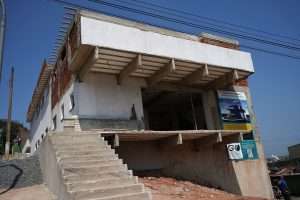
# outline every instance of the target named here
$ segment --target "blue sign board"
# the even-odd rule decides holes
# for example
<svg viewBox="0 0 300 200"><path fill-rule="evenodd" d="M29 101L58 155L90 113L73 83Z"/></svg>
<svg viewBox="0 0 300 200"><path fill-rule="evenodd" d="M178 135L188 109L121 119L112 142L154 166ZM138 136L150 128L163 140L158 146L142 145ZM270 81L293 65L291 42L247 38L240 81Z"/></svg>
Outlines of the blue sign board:
<svg viewBox="0 0 300 200"><path fill-rule="evenodd" d="M256 141L254 140L243 140L241 143L241 148L243 155L243 160L253 160L258 159L258 154L256 145Z"/></svg>

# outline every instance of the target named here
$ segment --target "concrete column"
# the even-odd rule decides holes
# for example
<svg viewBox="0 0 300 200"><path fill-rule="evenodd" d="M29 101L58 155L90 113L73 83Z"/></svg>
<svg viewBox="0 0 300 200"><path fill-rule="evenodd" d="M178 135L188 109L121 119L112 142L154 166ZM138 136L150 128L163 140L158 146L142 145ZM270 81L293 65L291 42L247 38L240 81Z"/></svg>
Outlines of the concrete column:
<svg viewBox="0 0 300 200"><path fill-rule="evenodd" d="M209 91L204 91L202 95L204 111L206 124L208 129L222 129L219 115L218 106L216 95L216 92L213 90L207 90Z"/></svg>

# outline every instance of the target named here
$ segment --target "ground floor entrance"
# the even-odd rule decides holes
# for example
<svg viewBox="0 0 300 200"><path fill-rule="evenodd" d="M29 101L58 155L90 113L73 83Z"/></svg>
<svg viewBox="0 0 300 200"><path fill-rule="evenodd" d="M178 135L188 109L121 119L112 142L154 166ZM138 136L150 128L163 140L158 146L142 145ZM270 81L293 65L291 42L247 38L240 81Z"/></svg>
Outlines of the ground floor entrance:
<svg viewBox="0 0 300 200"><path fill-rule="evenodd" d="M143 89L142 94L145 128L149 130L158 130L162 131L167 130L189 130L206 129L206 124L201 93L197 93L176 91L152 90L147 89Z"/></svg>

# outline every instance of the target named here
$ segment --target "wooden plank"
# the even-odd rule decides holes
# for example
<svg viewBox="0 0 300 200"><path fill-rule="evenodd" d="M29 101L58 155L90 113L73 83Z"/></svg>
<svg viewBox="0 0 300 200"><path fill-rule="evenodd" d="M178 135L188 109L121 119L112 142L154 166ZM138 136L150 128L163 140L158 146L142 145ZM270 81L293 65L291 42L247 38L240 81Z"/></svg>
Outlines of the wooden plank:
<svg viewBox="0 0 300 200"><path fill-rule="evenodd" d="M176 64L176 69L182 71L190 72L194 72L195 70L195 68L186 67L178 65L177 66L177 61Z"/></svg>
<svg viewBox="0 0 300 200"><path fill-rule="evenodd" d="M147 74L134 72L134 73L131 74L131 76L143 77L146 78L151 76L151 74Z"/></svg>
<svg viewBox="0 0 300 200"><path fill-rule="evenodd" d="M122 57L130 58L131 59L136 57L136 54L135 53L131 53L123 51L118 50L114 50L101 48L99 52L102 54L111 55Z"/></svg>
<svg viewBox="0 0 300 200"><path fill-rule="evenodd" d="M155 62L159 63L166 64L168 63L170 59L164 58L153 56L143 55L143 60Z"/></svg>
<svg viewBox="0 0 300 200"><path fill-rule="evenodd" d="M91 67L94 68L99 68L110 69L121 70L125 67L119 66L110 65L104 64L100 64L96 63Z"/></svg>
<svg viewBox="0 0 300 200"><path fill-rule="evenodd" d="M202 68L203 64L193 63L185 61L182 61L176 60L176 64L180 65L179 66L192 68L197 69Z"/></svg>
<svg viewBox="0 0 300 200"><path fill-rule="evenodd" d="M146 65L157 67L159 68L164 66L166 64L157 62L146 61L148 60L143 59L143 64Z"/></svg>
<svg viewBox="0 0 300 200"><path fill-rule="evenodd" d="M118 70L109 69L99 68L91 68L91 72L108 73L106 74L118 74L121 72Z"/></svg>
<svg viewBox="0 0 300 200"><path fill-rule="evenodd" d="M112 61L110 60L98 59L96 63L99 64L105 64L117 66L123 66L123 67L128 65L128 63L126 62Z"/></svg>
<svg viewBox="0 0 300 200"><path fill-rule="evenodd" d="M157 72L155 70L151 70L139 68L139 70L138 68L135 72L139 73L150 74L152 75L153 74Z"/></svg>
<svg viewBox="0 0 300 200"><path fill-rule="evenodd" d="M90 69L96 62L99 56L98 47L94 47L91 52L86 62L86 63L82 69L80 70L79 75L79 79L82 80L83 80L84 76L90 71Z"/></svg>
<svg viewBox="0 0 300 200"><path fill-rule="evenodd" d="M108 55L104 54L100 54L99 57L101 59L116 61L129 63L129 61L130 63L132 59L130 58L121 57L117 56Z"/></svg>
<svg viewBox="0 0 300 200"><path fill-rule="evenodd" d="M127 78L132 73L142 66L142 55L140 54L138 54L125 68L121 71L117 78L118 84L122 84L123 80Z"/></svg>
<svg viewBox="0 0 300 200"><path fill-rule="evenodd" d="M197 70L186 77L184 78L182 82L185 84L193 84L208 77L209 73L208 66L206 63L201 69Z"/></svg>
<svg viewBox="0 0 300 200"><path fill-rule="evenodd" d="M159 82L165 77L169 74L173 73L174 71L175 73L176 68L175 61L174 59L170 59L172 60L167 64L151 77L148 79L148 83L150 86L155 84Z"/></svg>
<svg viewBox="0 0 300 200"><path fill-rule="evenodd" d="M141 69L146 69L156 71L157 71L161 68L158 67L147 65L143 62L143 66L142 64Z"/></svg>
<svg viewBox="0 0 300 200"><path fill-rule="evenodd" d="M237 70L233 70L229 72L224 74L224 75L215 80L210 82L206 87L208 89L224 88L228 86L229 85L233 85L239 78L239 76Z"/></svg>

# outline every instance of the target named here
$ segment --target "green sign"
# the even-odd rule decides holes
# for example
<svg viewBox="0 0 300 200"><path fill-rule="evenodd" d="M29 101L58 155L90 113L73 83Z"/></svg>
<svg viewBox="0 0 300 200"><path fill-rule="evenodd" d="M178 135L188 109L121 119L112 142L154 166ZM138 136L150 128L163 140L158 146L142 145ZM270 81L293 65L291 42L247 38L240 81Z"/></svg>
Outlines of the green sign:
<svg viewBox="0 0 300 200"><path fill-rule="evenodd" d="M243 155L243 160L253 160L258 159L258 154L255 140L243 140L241 143L241 148Z"/></svg>

